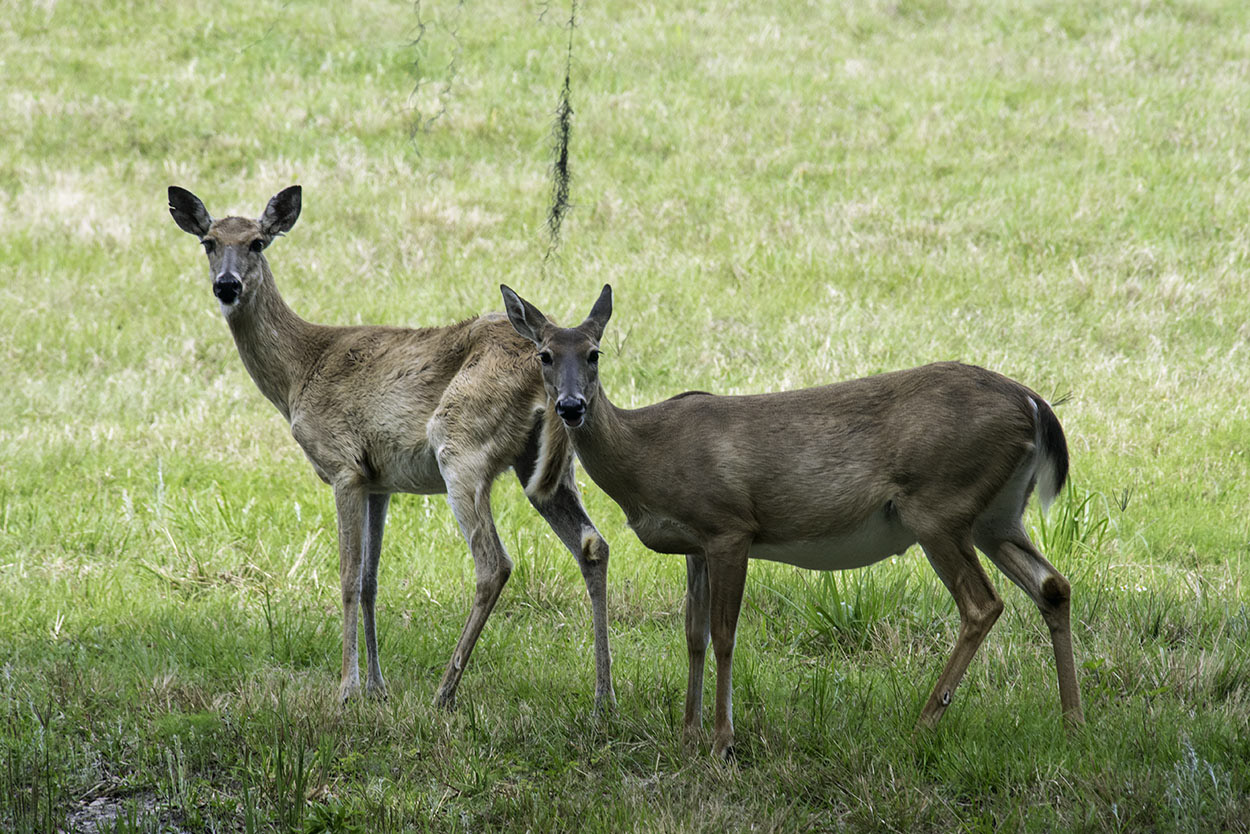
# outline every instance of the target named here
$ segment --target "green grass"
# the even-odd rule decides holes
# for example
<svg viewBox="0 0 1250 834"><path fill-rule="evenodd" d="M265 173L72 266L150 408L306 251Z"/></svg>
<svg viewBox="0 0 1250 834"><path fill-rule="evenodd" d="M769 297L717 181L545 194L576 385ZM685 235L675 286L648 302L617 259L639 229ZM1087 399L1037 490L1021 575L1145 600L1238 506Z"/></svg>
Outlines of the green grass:
<svg viewBox="0 0 1250 834"><path fill-rule="evenodd" d="M0 829L43 833L79 823L93 801L118 813L98 830L119 831L1245 831L1250 814L1250 497L1250 359L1249 10L1234 2L733 2L580 4L573 63L572 207L557 256L545 261L551 126L563 77L567 6L441 2L403 3L113 3L48 0L4 5L0 23L0 623ZM1073 455L1073 484L1043 521L1032 509L1027 521L1074 589L1075 646L1089 727L1063 733L1046 628L1026 598L996 574L1007 607L936 732L916 735L911 726L955 639L954 605L917 553L845 576L752 565L735 661L738 761L727 768L679 745L685 670L682 560L645 551L603 494L584 484L588 508L613 545L610 596L618 712L593 720L590 615L577 569L507 476L495 489L498 529L518 565L466 673L454 715L429 705L472 596L472 563L442 498L399 497L393 505L381 572L380 641L390 700L337 705L339 618L333 506L280 419L247 378L210 294L199 249L167 216L165 187L191 187L215 214L258 214L271 194L296 181L304 185L304 216L269 255L285 298L306 318L329 323L440 324L499 307L501 280L566 322L584 316L604 281L617 288L603 371L614 401L637 406L692 388L742 393L805 386L948 358L992 366L1057 400Z"/></svg>

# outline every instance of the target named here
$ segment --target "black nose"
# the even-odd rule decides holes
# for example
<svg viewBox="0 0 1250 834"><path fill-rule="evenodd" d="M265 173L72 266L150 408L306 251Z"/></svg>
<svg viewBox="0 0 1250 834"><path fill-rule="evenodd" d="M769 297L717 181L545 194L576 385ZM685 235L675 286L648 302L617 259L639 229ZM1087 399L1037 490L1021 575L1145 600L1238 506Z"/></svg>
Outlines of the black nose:
<svg viewBox="0 0 1250 834"><path fill-rule="evenodd" d="M581 424L586 410L586 401L580 397L564 397L557 402L556 409L557 413L565 423L575 427Z"/></svg>
<svg viewBox="0 0 1250 834"><path fill-rule="evenodd" d="M240 294L242 289L242 284L237 278L228 275L216 278L213 285L214 295L224 304L233 304Z"/></svg>

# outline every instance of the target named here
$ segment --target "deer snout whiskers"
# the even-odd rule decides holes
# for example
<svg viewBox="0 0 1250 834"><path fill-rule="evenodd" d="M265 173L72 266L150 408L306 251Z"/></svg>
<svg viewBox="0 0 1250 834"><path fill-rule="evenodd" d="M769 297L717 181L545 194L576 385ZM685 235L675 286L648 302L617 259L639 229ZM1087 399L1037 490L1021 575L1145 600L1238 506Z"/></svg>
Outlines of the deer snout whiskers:
<svg viewBox="0 0 1250 834"><path fill-rule="evenodd" d="M586 411L586 400L581 397L562 397L556 404L556 411L560 418L570 427L577 428L583 423Z"/></svg>

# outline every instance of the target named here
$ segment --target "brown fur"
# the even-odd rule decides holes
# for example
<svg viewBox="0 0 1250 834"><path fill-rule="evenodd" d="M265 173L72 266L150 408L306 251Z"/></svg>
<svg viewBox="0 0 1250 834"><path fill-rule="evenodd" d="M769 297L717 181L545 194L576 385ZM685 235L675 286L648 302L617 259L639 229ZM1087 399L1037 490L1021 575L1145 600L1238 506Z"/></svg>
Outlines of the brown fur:
<svg viewBox="0 0 1250 834"><path fill-rule="evenodd" d="M606 615L607 545L585 514L572 472L572 453L561 426L554 426L532 348L498 313L470 319L445 327L414 329L375 326L331 327L306 322L281 299L263 250L298 219L302 194L295 186L274 197L259 220L231 217L213 221L197 197L182 189L170 188L170 211L180 227L200 238L208 250L209 272L242 361L258 388L282 413L318 476L333 487L339 524L340 570L344 617L341 695L346 699L358 690L357 607L362 610L368 660L367 692L385 691L376 649L374 610L377 566L389 497L393 493L446 493L475 561L477 587L469 618L437 692L436 702L451 707L464 666L511 570L512 563L498 540L489 505L493 480L510 465L529 473L525 493L580 563L592 603L595 640L597 706L612 702Z"/></svg>
<svg viewBox="0 0 1250 834"><path fill-rule="evenodd" d="M734 637L749 557L766 558L818 569L843 569L871 564L918 543L955 599L962 619L959 640L919 720L927 726L939 720L971 658L1003 606L975 556L974 544L1033 598L1051 630L1064 713L1073 723L1082 721L1068 618L1070 586L1031 544L1019 519L1035 483L1041 482L1044 504L1061 488L1067 469L1067 449L1059 423L1040 395L992 371L956 363L942 363L810 389L748 396L680 396L636 410L619 409L607 399L598 377L598 346L611 312L611 290L606 287L585 322L577 328L556 328L539 311L505 287L505 305L514 327L539 348L548 396L565 420L575 450L590 477L621 506L642 542L655 551L687 554L687 635L690 664L685 729L692 736L700 725L704 657L709 636L717 658L717 695L713 750L725 755L732 746L731 668Z"/></svg>

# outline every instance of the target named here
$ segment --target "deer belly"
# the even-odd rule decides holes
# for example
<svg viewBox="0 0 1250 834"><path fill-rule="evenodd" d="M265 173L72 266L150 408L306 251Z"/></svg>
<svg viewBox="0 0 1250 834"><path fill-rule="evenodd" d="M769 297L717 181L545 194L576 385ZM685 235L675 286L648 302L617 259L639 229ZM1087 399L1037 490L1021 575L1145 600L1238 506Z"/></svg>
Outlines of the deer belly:
<svg viewBox="0 0 1250 834"><path fill-rule="evenodd" d="M629 517L628 522L630 527L645 546L655 552L669 554L686 554L698 552L701 547L698 536L689 526L675 519L651 512L646 512Z"/></svg>
<svg viewBox="0 0 1250 834"><path fill-rule="evenodd" d="M757 541L751 546L750 557L790 564L802 568L816 570L839 570L863 567L906 551L917 540L897 520L895 515L880 511L870 516L857 528L842 533L780 541Z"/></svg>
<svg viewBox="0 0 1250 834"><path fill-rule="evenodd" d="M446 494L447 488L435 455L430 447L403 455L393 463L388 474L393 482L389 491L419 494Z"/></svg>

